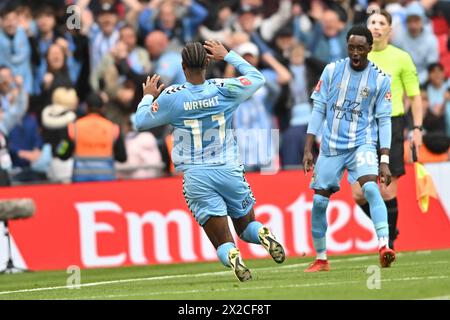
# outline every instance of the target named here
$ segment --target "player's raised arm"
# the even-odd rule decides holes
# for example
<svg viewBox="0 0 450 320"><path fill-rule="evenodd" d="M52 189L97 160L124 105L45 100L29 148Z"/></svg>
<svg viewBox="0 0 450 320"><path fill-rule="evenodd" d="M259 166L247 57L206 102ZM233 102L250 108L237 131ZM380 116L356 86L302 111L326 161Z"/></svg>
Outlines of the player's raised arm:
<svg viewBox="0 0 450 320"><path fill-rule="evenodd" d="M241 102L246 100L255 93L258 89L264 85L265 81L264 75L234 51L227 51L221 43L217 41L206 41L204 46L208 53L208 59L223 60L229 63L239 71L242 75L242 77L227 79L226 87L227 86L229 95Z"/></svg>
<svg viewBox="0 0 450 320"><path fill-rule="evenodd" d="M391 82L387 76L383 81L376 101L375 110L375 114L378 124L379 131L380 153L380 181L388 186L391 181L391 173L389 167L389 157L391 145L392 133L391 114L392 110L391 97Z"/></svg>
<svg viewBox="0 0 450 320"><path fill-rule="evenodd" d="M151 78L147 77L147 82L142 84L143 88L143 97L137 108L135 119L135 127L140 131L147 130L162 125L170 123L170 105L166 103L163 99L158 98L161 92L164 88L164 83L158 86L158 82L161 76L155 74Z"/></svg>

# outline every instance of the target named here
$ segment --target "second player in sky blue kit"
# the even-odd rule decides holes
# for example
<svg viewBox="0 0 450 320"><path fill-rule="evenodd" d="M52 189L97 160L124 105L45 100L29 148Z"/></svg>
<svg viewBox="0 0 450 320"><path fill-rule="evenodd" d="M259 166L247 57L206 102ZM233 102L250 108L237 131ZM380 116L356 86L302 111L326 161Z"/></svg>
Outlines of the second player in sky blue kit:
<svg viewBox="0 0 450 320"><path fill-rule="evenodd" d="M218 256L223 265L232 267L239 281L251 280L251 273L245 265L235 244L228 225L228 215L232 218L235 229L240 238L248 242L263 245L276 262L281 263L285 258L284 249L267 227L256 221L253 207L255 200L244 175L243 166L240 164L237 143L231 127L233 113L239 105L257 91L265 82L263 75L233 51L229 52L218 41L207 41L204 46L198 42L187 44L182 52L182 65L187 80L185 84L175 85L163 90L163 85L158 85L159 76L155 75L143 84L144 96L137 109L135 121L138 130L145 130L165 124L170 124L175 128L172 158L177 171L183 171L183 191L187 203L195 218L205 231L217 251ZM205 80L205 73L209 59L224 60L232 65L243 75L238 78Z"/></svg>
<svg viewBox="0 0 450 320"><path fill-rule="evenodd" d="M389 236L386 207L382 199L377 183L378 175L383 183L389 184L391 175L388 167L391 138L391 107L390 78L366 58L371 49L373 41L370 31L365 26L355 26L347 33L348 57L327 65L311 97L314 102L313 114L308 127L303 164L306 172L312 168L313 158L311 151L315 137L323 127L320 151L310 187L315 190L312 213L312 235L317 257L316 261L304 271L308 272L329 271L329 265L326 254L326 234L327 226L326 211L331 194L339 190L341 178L346 168L348 172L348 178L351 183L358 181L371 208L372 219L379 241L380 265L387 268L395 259L395 252L388 247ZM377 147L378 141L380 145L380 165L378 164Z"/></svg>

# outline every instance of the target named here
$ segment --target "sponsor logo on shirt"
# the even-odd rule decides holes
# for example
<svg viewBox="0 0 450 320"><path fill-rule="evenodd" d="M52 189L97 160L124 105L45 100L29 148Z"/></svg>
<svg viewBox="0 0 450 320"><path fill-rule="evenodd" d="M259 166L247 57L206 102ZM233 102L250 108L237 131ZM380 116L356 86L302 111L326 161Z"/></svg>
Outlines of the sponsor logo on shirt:
<svg viewBox="0 0 450 320"><path fill-rule="evenodd" d="M242 77L237 78L239 79L242 85L247 86L251 85L252 83L248 78Z"/></svg>
<svg viewBox="0 0 450 320"><path fill-rule="evenodd" d="M356 116L358 117L362 117L362 112L359 107L361 103L353 101L352 101L345 99L343 104L342 106L336 105L331 106L331 110L336 113L335 114L336 119L344 119L351 122L357 120Z"/></svg>
<svg viewBox="0 0 450 320"><path fill-rule="evenodd" d="M158 111L159 107L158 103L155 101L151 106L151 111L155 113L156 112Z"/></svg>

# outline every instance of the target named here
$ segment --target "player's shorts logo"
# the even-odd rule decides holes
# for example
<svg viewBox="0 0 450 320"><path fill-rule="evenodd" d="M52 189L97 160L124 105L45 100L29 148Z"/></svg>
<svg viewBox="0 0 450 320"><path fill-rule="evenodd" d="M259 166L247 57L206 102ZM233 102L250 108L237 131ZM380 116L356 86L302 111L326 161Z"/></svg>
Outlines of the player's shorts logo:
<svg viewBox="0 0 450 320"><path fill-rule="evenodd" d="M157 112L159 108L159 106L157 102L155 100L151 106L152 113L153 112Z"/></svg>
<svg viewBox="0 0 450 320"><path fill-rule="evenodd" d="M248 206L252 204L252 198L250 194L242 201L242 209L245 210Z"/></svg>
<svg viewBox="0 0 450 320"><path fill-rule="evenodd" d="M239 77L239 79L242 85L247 86L251 85L253 83L247 78L243 77Z"/></svg>

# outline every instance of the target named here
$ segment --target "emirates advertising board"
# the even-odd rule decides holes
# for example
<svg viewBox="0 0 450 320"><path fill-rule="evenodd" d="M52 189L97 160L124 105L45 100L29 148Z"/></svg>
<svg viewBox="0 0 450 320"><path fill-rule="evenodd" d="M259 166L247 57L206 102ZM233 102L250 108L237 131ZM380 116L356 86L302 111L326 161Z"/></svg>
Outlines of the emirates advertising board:
<svg viewBox="0 0 450 320"><path fill-rule="evenodd" d="M215 251L204 233L190 213L182 194L182 177L146 180L12 187L0 189L1 199L32 198L37 206L32 218L9 221L12 238L13 260L17 266L35 270L62 270L71 265L89 268L213 261L217 259ZM309 188L310 176L305 176L302 171L283 171L273 175L246 174L256 199L255 212L258 220L269 226L286 248L288 257L314 255L310 229L313 192ZM395 245L398 251L441 249L450 248L450 179L440 178L444 169L450 177L450 170L448 162L443 168L430 168L437 185L440 199L431 199L428 213L422 213L417 203L413 166L407 166L407 174L399 180L399 237ZM341 185L341 191L332 196L327 212L328 224L327 242L330 255L377 253L377 240L372 223L352 200L350 187L344 175ZM234 234L238 245L245 259L266 257L268 253L260 246L244 243ZM0 263L7 260L7 241L0 229Z"/></svg>

